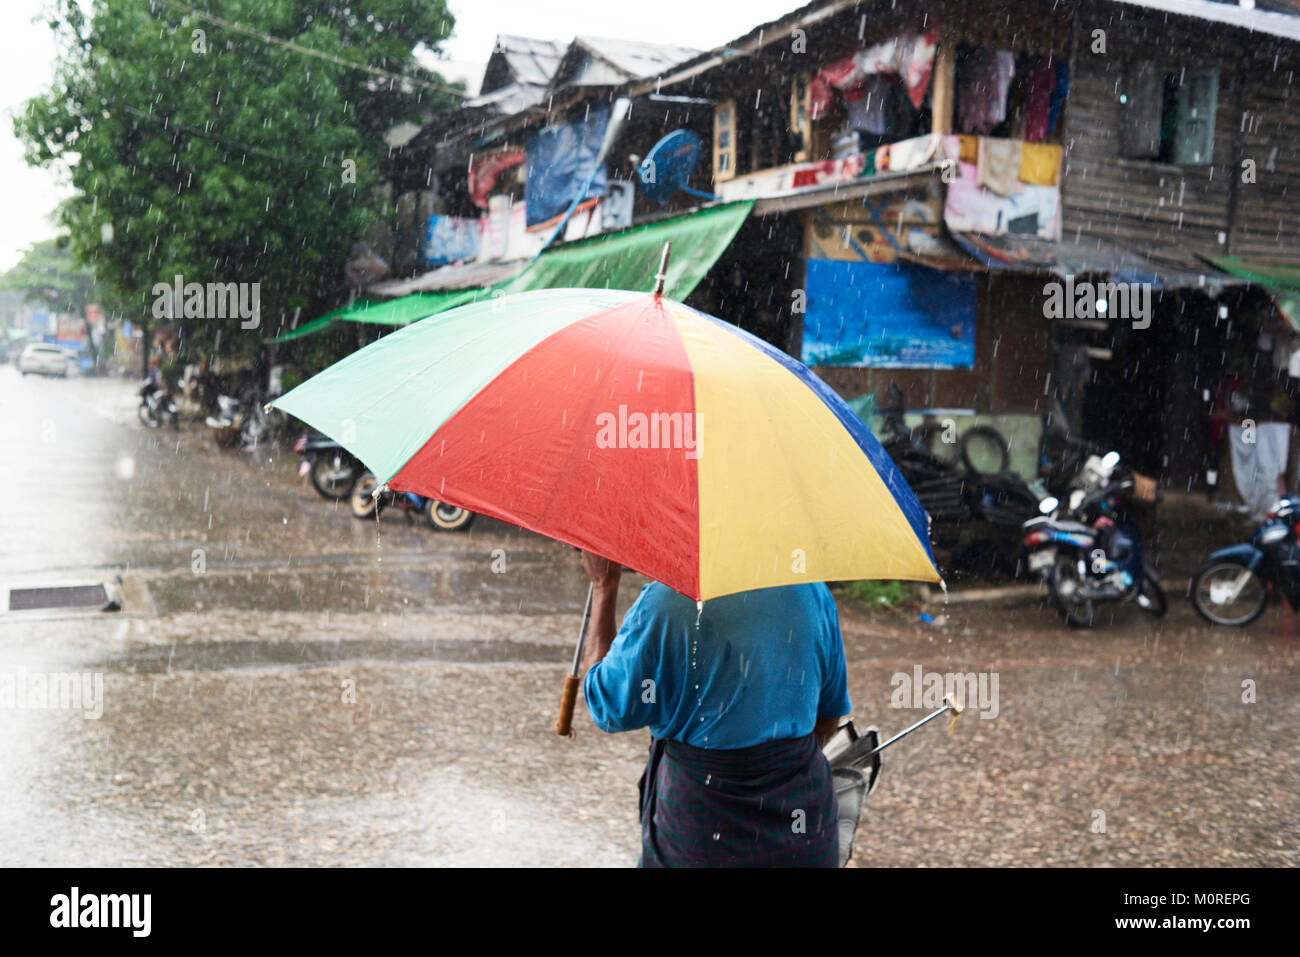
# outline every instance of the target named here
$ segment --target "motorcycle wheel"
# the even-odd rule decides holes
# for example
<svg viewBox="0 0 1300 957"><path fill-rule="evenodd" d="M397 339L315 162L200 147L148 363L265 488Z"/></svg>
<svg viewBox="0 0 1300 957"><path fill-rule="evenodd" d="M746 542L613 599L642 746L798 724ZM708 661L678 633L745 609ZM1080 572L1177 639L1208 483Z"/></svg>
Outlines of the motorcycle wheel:
<svg viewBox="0 0 1300 957"><path fill-rule="evenodd" d="M371 495L378 483L373 473L369 471L365 471L359 476L350 493L350 507L353 517L359 519L366 519L374 517L380 509L379 500Z"/></svg>
<svg viewBox="0 0 1300 957"><path fill-rule="evenodd" d="M148 428L157 428L160 424L146 403L142 403L138 408L138 416L141 422Z"/></svg>
<svg viewBox="0 0 1300 957"><path fill-rule="evenodd" d="M425 516L430 526L436 531L462 531L468 529L476 514L466 509L429 499L425 507Z"/></svg>
<svg viewBox="0 0 1300 957"><path fill-rule="evenodd" d="M1059 559L1052 571L1049 587L1052 598L1065 623L1072 628L1091 628L1095 622L1097 611L1096 603L1091 600L1077 601L1069 597L1085 583L1078 577L1077 560L1072 556Z"/></svg>
<svg viewBox="0 0 1300 957"><path fill-rule="evenodd" d="M1267 605L1268 591L1264 581L1254 572L1240 565L1224 562L1214 562L1202 567L1195 575L1190 585L1190 595L1196 611L1210 624L1233 627L1244 627L1259 618ZM1249 576L1232 603L1213 601L1216 588L1233 587L1243 573Z"/></svg>
<svg viewBox="0 0 1300 957"><path fill-rule="evenodd" d="M313 459L309 475L311 484L318 493L328 501L337 502L346 498L356 483L356 469L342 464L335 465L334 456L318 455Z"/></svg>
<svg viewBox="0 0 1300 957"><path fill-rule="evenodd" d="M1135 600L1141 609L1157 618L1163 617L1167 611L1167 600L1162 588L1156 580L1150 573L1145 573Z"/></svg>
<svg viewBox="0 0 1300 957"><path fill-rule="evenodd" d="M975 426L962 434L960 442L960 457L962 462L971 473L977 475L1000 475L1009 469L1009 447L1007 441L997 429L991 426Z"/></svg>

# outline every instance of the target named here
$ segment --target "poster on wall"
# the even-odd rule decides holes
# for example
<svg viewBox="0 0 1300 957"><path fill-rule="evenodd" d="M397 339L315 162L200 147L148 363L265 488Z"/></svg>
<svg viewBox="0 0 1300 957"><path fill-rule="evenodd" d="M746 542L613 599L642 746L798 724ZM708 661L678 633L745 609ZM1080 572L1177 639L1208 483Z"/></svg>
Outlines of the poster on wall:
<svg viewBox="0 0 1300 957"><path fill-rule="evenodd" d="M474 258L477 252L480 228L478 218L461 218L435 214L429 217L426 234L425 254L427 263L431 265L449 264Z"/></svg>
<svg viewBox="0 0 1300 957"><path fill-rule="evenodd" d="M806 365L934 369L973 368L975 357L976 277L965 273L950 273L900 262L884 263L810 258L807 263L807 298L801 359Z"/></svg>

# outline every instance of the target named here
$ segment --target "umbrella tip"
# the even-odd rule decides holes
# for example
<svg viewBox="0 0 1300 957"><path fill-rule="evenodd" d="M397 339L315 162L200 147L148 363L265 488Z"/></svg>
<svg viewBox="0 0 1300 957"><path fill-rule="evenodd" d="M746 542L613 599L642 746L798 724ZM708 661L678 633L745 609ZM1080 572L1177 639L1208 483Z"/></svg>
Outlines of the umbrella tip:
<svg viewBox="0 0 1300 957"><path fill-rule="evenodd" d="M655 278L655 283L653 293L655 297L661 297L664 291L667 275L667 267L671 250L671 241L664 243L659 270Z"/></svg>

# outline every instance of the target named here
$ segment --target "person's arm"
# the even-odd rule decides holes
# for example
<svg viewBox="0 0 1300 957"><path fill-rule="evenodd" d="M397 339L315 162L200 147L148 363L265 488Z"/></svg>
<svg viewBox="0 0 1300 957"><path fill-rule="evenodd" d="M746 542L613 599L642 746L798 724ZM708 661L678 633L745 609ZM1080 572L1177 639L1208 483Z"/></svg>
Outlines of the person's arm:
<svg viewBox="0 0 1300 957"><path fill-rule="evenodd" d="M824 748L838 728L842 719L841 717L830 717L826 718L820 718L815 722L814 731L817 741L820 747Z"/></svg>
<svg viewBox="0 0 1300 957"><path fill-rule="evenodd" d="M588 670L607 655L616 633L615 608L622 567L590 552L582 551L582 564L593 584L591 616L584 652L583 664L584 670Z"/></svg>
<svg viewBox="0 0 1300 957"><path fill-rule="evenodd" d="M823 678L814 732L820 745L824 747L834 733L845 716L851 713L852 708L847 689L847 672L842 634L839 627L838 610L830 591L822 584L820 598L823 616L823 633L820 637L825 671Z"/></svg>

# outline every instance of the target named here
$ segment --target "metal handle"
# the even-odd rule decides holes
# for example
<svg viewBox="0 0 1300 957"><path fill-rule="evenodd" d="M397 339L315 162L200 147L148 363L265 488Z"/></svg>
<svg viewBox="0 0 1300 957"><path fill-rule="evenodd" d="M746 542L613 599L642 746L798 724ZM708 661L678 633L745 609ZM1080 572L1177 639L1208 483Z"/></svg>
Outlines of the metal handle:
<svg viewBox="0 0 1300 957"><path fill-rule="evenodd" d="M590 618L595 583L589 583L578 640L570 673L565 679L559 714L555 729L558 736L569 736L572 732L572 720L576 702L581 665Z"/></svg>

